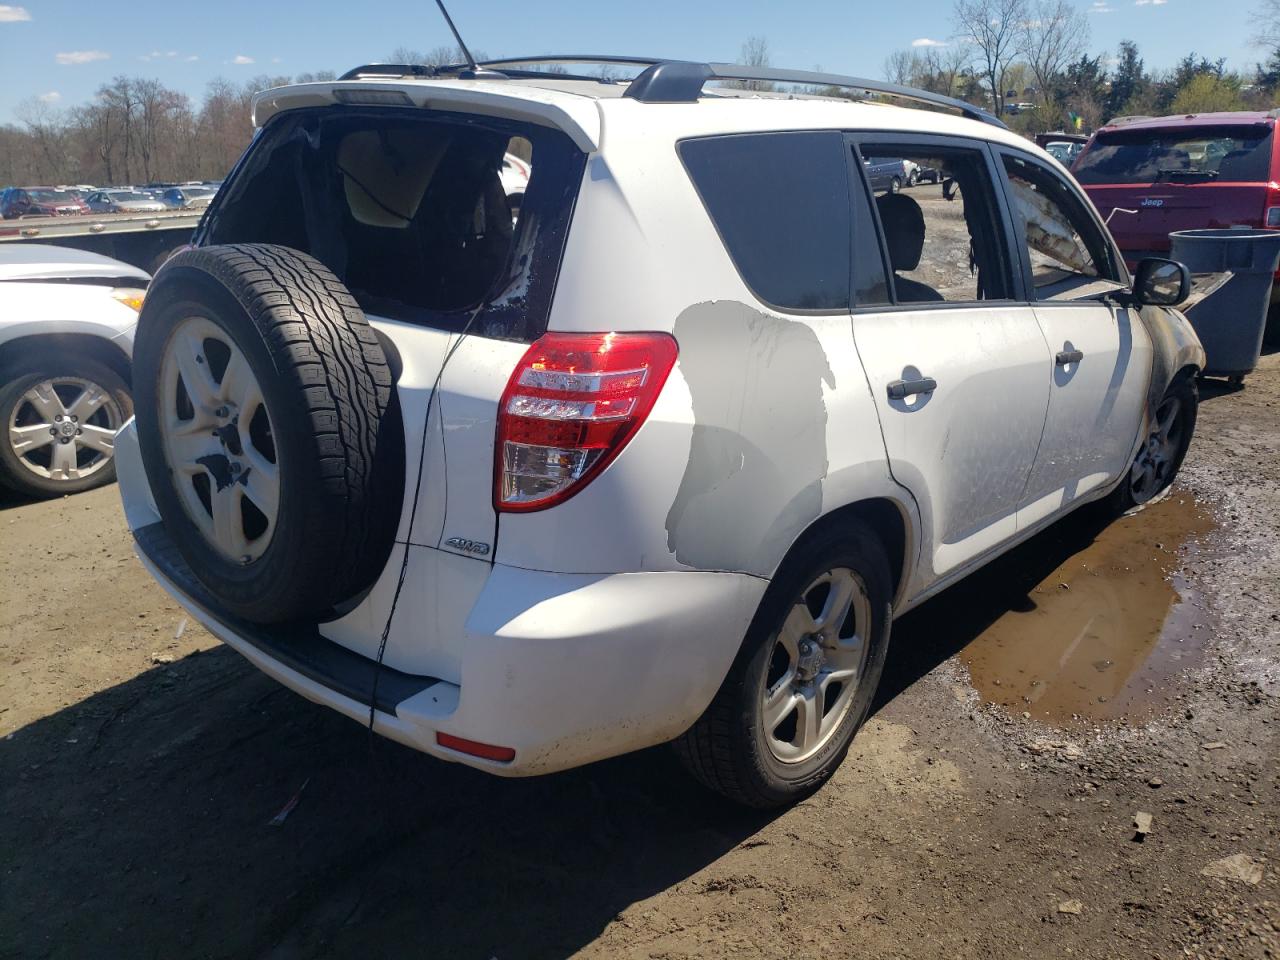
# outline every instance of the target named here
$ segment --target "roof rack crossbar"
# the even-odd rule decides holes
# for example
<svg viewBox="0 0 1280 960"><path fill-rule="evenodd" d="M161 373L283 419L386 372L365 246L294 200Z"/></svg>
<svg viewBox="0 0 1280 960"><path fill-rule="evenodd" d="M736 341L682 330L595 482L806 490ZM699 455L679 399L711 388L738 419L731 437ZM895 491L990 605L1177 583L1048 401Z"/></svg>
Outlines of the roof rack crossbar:
<svg viewBox="0 0 1280 960"><path fill-rule="evenodd" d="M654 66L637 77L624 95L645 102L695 102L701 95L704 84L713 80L771 82L861 90L957 111L965 117L1004 128L1005 124L989 112L961 100L919 89L870 79L808 71L718 63L703 64L681 61L667 61Z"/></svg>

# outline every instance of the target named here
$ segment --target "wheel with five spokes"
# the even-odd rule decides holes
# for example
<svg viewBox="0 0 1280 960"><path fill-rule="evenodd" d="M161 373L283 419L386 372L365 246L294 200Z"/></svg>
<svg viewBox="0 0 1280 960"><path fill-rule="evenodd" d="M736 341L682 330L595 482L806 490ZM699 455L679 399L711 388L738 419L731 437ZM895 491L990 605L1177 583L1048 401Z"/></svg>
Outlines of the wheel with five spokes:
<svg viewBox="0 0 1280 960"><path fill-rule="evenodd" d="M868 712L883 669L890 626L891 579L886 552L873 532L857 520L831 525L797 545L771 584L734 663L707 711L674 746L689 770L706 785L745 806L770 807L795 802L821 785L837 769Z"/></svg>
<svg viewBox="0 0 1280 960"><path fill-rule="evenodd" d="M1194 377L1182 376L1169 387L1150 420L1133 462L1122 483L1111 496L1112 507L1119 513L1152 501L1171 485L1183 461L1193 435L1197 417L1198 393Z"/></svg>
<svg viewBox="0 0 1280 960"><path fill-rule="evenodd" d="M0 484L32 497L50 497L79 492L114 480L114 434L133 411L128 387L116 372L89 357L34 357L24 374L1 377L0 415L5 431L5 442L0 445Z"/></svg>

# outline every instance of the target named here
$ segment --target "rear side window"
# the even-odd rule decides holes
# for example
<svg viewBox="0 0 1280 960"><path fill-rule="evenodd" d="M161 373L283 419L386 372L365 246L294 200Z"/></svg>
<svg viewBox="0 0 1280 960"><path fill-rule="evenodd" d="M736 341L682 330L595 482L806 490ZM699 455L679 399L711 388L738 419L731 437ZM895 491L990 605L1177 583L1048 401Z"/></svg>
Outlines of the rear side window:
<svg viewBox="0 0 1280 960"><path fill-rule="evenodd" d="M457 331L479 310L475 333L529 341L543 332L584 159L569 139L558 131L494 119L398 109L324 107L286 112L269 122L216 202L197 243L263 242L285 245L311 254L335 272L369 314Z"/></svg>
<svg viewBox="0 0 1280 960"><path fill-rule="evenodd" d="M726 136L682 141L679 154L740 275L759 300L785 310L845 310L850 305L851 239L848 172L843 135L833 132L792 132Z"/></svg>
<svg viewBox="0 0 1280 960"><path fill-rule="evenodd" d="M1100 133L1087 151L1081 155L1072 171L1078 181L1084 185L1168 182L1267 182L1271 180L1272 128L1267 123L1241 126L1181 126L1157 130L1122 130Z"/></svg>

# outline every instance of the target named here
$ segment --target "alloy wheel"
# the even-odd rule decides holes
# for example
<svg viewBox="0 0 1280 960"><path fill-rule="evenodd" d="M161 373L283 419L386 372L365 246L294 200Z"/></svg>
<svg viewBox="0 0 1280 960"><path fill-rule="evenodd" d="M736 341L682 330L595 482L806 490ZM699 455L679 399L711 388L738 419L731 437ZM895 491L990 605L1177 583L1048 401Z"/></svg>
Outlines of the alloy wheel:
<svg viewBox="0 0 1280 960"><path fill-rule="evenodd" d="M269 547L280 507L280 470L271 419L261 389L243 353L226 331L205 317L191 317L180 321L167 341L161 367L159 426L166 459L182 506L209 545L225 558L244 565L258 559Z"/></svg>
<svg viewBox="0 0 1280 960"><path fill-rule="evenodd" d="M66 481L86 478L107 467L114 455L114 436L124 420L124 412L108 390L86 378L60 376L37 382L21 396L10 412L8 434L10 447L20 463L38 477L49 480Z"/></svg>
<svg viewBox="0 0 1280 960"><path fill-rule="evenodd" d="M1178 456L1183 441L1182 402L1176 395L1165 398L1157 410L1148 435L1138 453L1130 473L1129 482L1131 495L1135 505L1147 502L1168 484L1176 467Z"/></svg>
<svg viewBox="0 0 1280 960"><path fill-rule="evenodd" d="M842 567L823 572L799 594L777 633L760 694L765 741L774 758L785 764L800 763L812 757L831 741L852 704L866 663L869 647L864 636L871 623L871 606L864 583L854 571Z"/></svg>

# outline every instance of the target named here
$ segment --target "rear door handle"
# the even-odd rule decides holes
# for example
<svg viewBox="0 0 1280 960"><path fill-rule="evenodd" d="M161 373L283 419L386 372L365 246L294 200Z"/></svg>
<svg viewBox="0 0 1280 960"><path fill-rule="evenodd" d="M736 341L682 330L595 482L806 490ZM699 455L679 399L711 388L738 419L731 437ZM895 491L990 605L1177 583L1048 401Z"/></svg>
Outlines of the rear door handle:
<svg viewBox="0 0 1280 960"><path fill-rule="evenodd" d="M1069 351L1059 351L1056 355L1056 364L1059 366L1066 366L1072 364L1081 362L1083 358L1083 352L1077 349Z"/></svg>
<svg viewBox="0 0 1280 960"><path fill-rule="evenodd" d="M889 399L894 400L900 400L912 395L933 393L937 387L937 381L929 376L918 379L908 380L898 380L891 382L886 386Z"/></svg>

